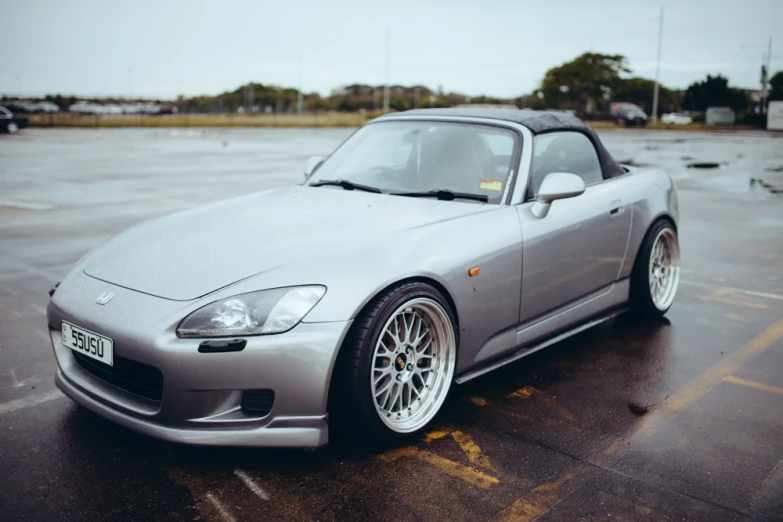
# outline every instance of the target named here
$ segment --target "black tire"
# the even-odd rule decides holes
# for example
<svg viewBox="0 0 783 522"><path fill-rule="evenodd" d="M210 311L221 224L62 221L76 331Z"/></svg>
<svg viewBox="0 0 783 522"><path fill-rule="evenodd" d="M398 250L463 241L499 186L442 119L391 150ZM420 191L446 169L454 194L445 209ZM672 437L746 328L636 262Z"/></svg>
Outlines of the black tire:
<svg viewBox="0 0 783 522"><path fill-rule="evenodd" d="M370 381L375 346L386 323L399 308L413 299L424 298L434 301L447 313L454 336L454 358L455 362L459 336L453 311L441 292L432 286L422 282L406 282L394 286L386 290L370 302L355 320L342 346L333 374L329 402L330 426L337 439L346 439L375 449L401 444L421 433L433 420L410 433L400 433L392 430L381 419L376 407ZM453 380L453 369L443 393L448 396Z"/></svg>
<svg viewBox="0 0 783 522"><path fill-rule="evenodd" d="M676 240L677 236L676 230L672 223L665 219L660 219L651 226L644 238L637 254L632 272L630 284L630 305L631 311L642 318L655 319L662 317L671 308L671 303L661 308L655 304L650 288L650 279L653 275L649 269L652 252L656 239L665 230L670 230ZM679 246L677 249L679 259ZM679 274L676 275L678 281ZM676 293L676 284L674 292Z"/></svg>

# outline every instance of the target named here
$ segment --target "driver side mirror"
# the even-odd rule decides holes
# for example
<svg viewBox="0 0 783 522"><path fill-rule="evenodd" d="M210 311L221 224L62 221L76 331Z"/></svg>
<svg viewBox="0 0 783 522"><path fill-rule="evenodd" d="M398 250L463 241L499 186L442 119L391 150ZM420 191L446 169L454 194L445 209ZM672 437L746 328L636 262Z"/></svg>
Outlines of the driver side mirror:
<svg viewBox="0 0 783 522"><path fill-rule="evenodd" d="M547 175L544 179L539 189L536 200L531 208L531 212L538 218L544 218L548 214L552 201L579 196L585 192L586 186L582 178L574 174L561 172L554 172Z"/></svg>
<svg viewBox="0 0 783 522"><path fill-rule="evenodd" d="M323 162L325 158L322 156L313 156L307 160L304 170L304 176L307 180Z"/></svg>

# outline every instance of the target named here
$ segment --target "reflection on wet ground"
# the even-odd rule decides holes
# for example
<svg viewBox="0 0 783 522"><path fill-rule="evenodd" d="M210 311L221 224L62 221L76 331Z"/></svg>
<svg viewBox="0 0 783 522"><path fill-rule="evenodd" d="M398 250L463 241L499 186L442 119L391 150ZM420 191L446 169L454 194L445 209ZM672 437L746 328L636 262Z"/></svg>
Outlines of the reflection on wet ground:
<svg viewBox="0 0 783 522"><path fill-rule="evenodd" d="M0 518L44 520L447 520L690 520L781 519L783 509L783 200L774 190L783 186L783 136L749 133L610 131L600 134L619 161L667 169L680 189L683 270L680 294L666 320L646 323L623 316L454 389L434 429L408 446L378 454L338 442L318 451L207 449L168 444L129 432L97 417L63 398L51 383L55 366L43 319L49 289L82 254L109 236L141 220L211 201L299 181L306 157L329 153L351 130L185 130L51 131L35 129L0 142L0 396ZM719 167L699 170L688 165L710 162Z"/></svg>

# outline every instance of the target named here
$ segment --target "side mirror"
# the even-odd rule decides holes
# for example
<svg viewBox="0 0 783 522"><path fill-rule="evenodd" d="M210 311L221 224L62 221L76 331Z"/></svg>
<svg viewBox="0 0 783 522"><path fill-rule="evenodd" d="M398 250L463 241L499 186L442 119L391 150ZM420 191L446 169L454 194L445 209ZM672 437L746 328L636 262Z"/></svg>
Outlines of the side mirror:
<svg viewBox="0 0 783 522"><path fill-rule="evenodd" d="M554 172L547 175L544 179L539 189L536 200L530 210L536 217L543 218L547 215L552 202L556 200L574 197L583 194L586 189L585 183L579 176L570 173Z"/></svg>
<svg viewBox="0 0 783 522"><path fill-rule="evenodd" d="M321 156L313 156L307 160L304 170L304 175L305 179L309 178L317 169L323 162L325 157Z"/></svg>

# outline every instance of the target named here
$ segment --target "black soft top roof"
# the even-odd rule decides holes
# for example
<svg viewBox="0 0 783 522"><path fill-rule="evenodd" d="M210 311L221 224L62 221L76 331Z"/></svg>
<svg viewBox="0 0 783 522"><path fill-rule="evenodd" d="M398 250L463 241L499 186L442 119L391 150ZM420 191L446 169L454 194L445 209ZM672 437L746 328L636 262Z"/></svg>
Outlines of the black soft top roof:
<svg viewBox="0 0 783 522"><path fill-rule="evenodd" d="M579 118L567 112L543 111L494 108L442 108L440 109L419 109L406 111L398 114L408 116L439 116L484 118L508 121L521 124L530 129L533 134L537 134L557 130L582 130L588 127Z"/></svg>
<svg viewBox="0 0 783 522"><path fill-rule="evenodd" d="M604 147L596 133L575 115L566 112L556 111L544 111L491 108L441 108L437 109L417 109L395 114L406 116L438 117L443 116L458 117L482 118L514 122L520 124L528 128L534 135L559 131L575 131L586 135L592 142L597 152L605 179L622 175L627 172L615 161Z"/></svg>

